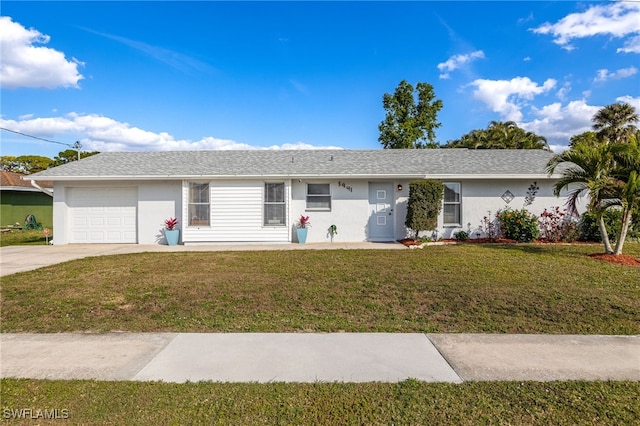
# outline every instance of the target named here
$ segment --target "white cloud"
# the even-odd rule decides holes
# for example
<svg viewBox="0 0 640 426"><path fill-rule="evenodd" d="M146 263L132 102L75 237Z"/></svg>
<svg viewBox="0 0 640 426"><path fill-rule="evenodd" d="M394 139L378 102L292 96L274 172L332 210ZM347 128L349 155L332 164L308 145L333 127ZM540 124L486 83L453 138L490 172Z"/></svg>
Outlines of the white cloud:
<svg viewBox="0 0 640 426"><path fill-rule="evenodd" d="M176 139L168 133L164 132L157 133L141 129L113 119L95 114L83 115L74 112L62 117L54 117L16 120L7 120L0 118L0 126L18 132L43 138L69 140L79 135L84 150L105 152L124 151L170 151L187 150L191 151L206 150L280 149L342 149L335 146L314 146L303 142L285 143L268 147L255 146L231 140L212 137L205 137L196 141L181 139Z"/></svg>
<svg viewBox="0 0 640 426"><path fill-rule="evenodd" d="M617 49L617 53L640 53L640 36L636 36L629 39L624 43L623 48L619 48Z"/></svg>
<svg viewBox="0 0 640 426"><path fill-rule="evenodd" d="M523 115L521 111L522 107L528 104L536 95L548 92L556 86L556 80L552 79L547 79L541 86L531 80L527 77L517 77L510 80L493 80L479 79L469 84L477 88L473 93L474 98L484 103L495 112L499 113L502 119L510 121L518 121L522 120Z"/></svg>
<svg viewBox="0 0 640 426"><path fill-rule="evenodd" d="M569 93L570 93L571 89L571 85L569 82L565 82L563 86L556 92L556 96L561 100L566 100Z"/></svg>
<svg viewBox="0 0 640 426"><path fill-rule="evenodd" d="M630 77L638 73L638 69L632 66L627 68L623 68L613 72L609 72L609 70L605 69L601 69L597 71L597 75L594 79L594 82L603 82L609 80L621 79Z"/></svg>
<svg viewBox="0 0 640 426"><path fill-rule="evenodd" d="M442 73L440 75L440 79L448 79L450 76L450 72L455 70L472 61L477 59L481 59L485 57L483 50L479 50L467 54L463 54L455 55L451 57L445 62L438 64L437 67Z"/></svg>
<svg viewBox="0 0 640 426"><path fill-rule="evenodd" d="M624 48L616 50L620 52L633 53L640 53L640 42L638 34L640 34L640 3L634 2L615 2L589 7L585 12L569 14L555 24L547 23L531 30L536 34L550 34L554 36L554 42L566 49L572 50L571 41L575 39L603 35L608 35L619 38L623 38L627 36L636 36L624 42Z"/></svg>
<svg viewBox="0 0 640 426"><path fill-rule="evenodd" d="M13 21L11 17L3 16L0 20L0 50L2 54L2 64L0 68L0 87L11 89L23 87L34 88L78 87L78 82L84 78L78 71L78 66L85 65L75 59L67 60L62 52L38 45L46 44L50 41L50 37L42 34L34 29L27 29L20 24Z"/></svg>
<svg viewBox="0 0 640 426"><path fill-rule="evenodd" d="M555 152L563 151L568 145L571 137L582 133L591 130L592 123L591 118L602 107L589 105L583 100L579 100L570 102L564 106L560 103L554 103L543 107L539 109L533 108L534 114L537 118L529 122L523 122L518 124L524 129L546 137L549 144Z"/></svg>
<svg viewBox="0 0 640 426"><path fill-rule="evenodd" d="M533 112L536 117L533 121L518 123L523 129L545 136L551 148L557 153L567 149L571 137L592 130L592 117L604 106L590 105L584 100L578 100L570 102L564 106L560 103L554 103L543 107L539 109L533 107ZM615 102L626 102L640 110L640 97L623 96L616 98Z"/></svg>
<svg viewBox="0 0 640 426"><path fill-rule="evenodd" d="M629 104L634 107L636 111L640 111L640 96L635 98L628 95L627 95L616 98L616 102L624 102Z"/></svg>

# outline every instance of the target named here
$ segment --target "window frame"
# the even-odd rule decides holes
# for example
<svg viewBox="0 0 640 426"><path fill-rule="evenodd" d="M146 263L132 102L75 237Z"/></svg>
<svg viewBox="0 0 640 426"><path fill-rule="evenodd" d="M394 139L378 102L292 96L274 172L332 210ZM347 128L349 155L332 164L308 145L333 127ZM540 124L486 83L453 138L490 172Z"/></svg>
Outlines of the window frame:
<svg viewBox="0 0 640 426"><path fill-rule="evenodd" d="M308 182L305 186L305 211L309 211L330 212L332 209L332 196L331 183L325 182ZM310 198L328 198L328 206L324 207L309 207ZM328 189L328 193L316 194L310 194L309 189L310 185L325 185Z"/></svg>
<svg viewBox="0 0 640 426"><path fill-rule="evenodd" d="M262 217L262 227L275 227L279 228L287 226L287 186L285 182L264 182L263 188ZM282 206L282 223L267 223L267 219L266 215L267 211L267 206ZM268 201L268 193L267 186L270 185L282 185L282 201Z"/></svg>
<svg viewBox="0 0 640 426"><path fill-rule="evenodd" d="M445 188L443 196L443 227L458 227L462 226L463 219L462 218L462 186L461 182L457 181L451 181L447 182L442 182ZM460 221L456 222L447 222L447 214L445 210L447 206L457 206L457 215ZM446 201L446 191L447 185L457 185L457 191L453 190L458 196L458 201Z"/></svg>
<svg viewBox="0 0 640 426"><path fill-rule="evenodd" d="M211 182L193 181L188 181L187 190L188 192L187 197L187 219L188 227L211 227ZM193 185L197 185L201 186L206 185L207 189L206 193L207 195L207 201L202 201L192 202L192 189ZM206 206L208 213L206 219L206 223L204 219L199 219L197 223L193 223L192 206L194 207L202 206ZM202 189L199 193L202 194Z"/></svg>

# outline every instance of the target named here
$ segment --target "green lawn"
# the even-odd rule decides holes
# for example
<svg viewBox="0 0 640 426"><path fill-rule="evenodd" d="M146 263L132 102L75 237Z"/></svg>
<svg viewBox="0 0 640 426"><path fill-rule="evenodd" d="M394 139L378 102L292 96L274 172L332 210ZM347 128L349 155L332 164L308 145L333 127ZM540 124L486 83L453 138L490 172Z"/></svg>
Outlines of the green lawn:
<svg viewBox="0 0 640 426"><path fill-rule="evenodd" d="M179 384L148 382L49 381L4 379L2 383L2 409L4 417L13 410L22 408L58 410L58 414L67 413L68 420L52 420L51 424L169 425L198 424L245 425L474 425L482 424L525 425L634 425L640 418L640 382L470 382L462 384L431 384L410 380L393 384L378 383L246 384L195 383Z"/></svg>
<svg viewBox="0 0 640 426"><path fill-rule="evenodd" d="M572 245L460 245L428 247L422 250L361 250L176 253L149 253L88 258L1 278L0 323L3 332L132 331L233 332L244 331L341 331L640 334L640 268L605 263L587 256L602 251L600 246ZM29 416L53 409L68 420L35 420L39 424L200 424L249 425L262 424L452 425L503 424L516 425L637 424L640 417L640 382L471 382L460 384L427 383L410 380L399 383L316 383L304 384L115 382L1 379L0 394L3 421L32 424L34 419L11 420L14 410L30 409ZM640 244L628 244L624 252L640 258Z"/></svg>
<svg viewBox="0 0 640 426"><path fill-rule="evenodd" d="M44 230L13 230L10 232L6 232L0 233L0 247L4 246L19 245L46 245L46 238L44 234ZM52 234L50 234L48 239L52 239Z"/></svg>
<svg viewBox="0 0 640 426"><path fill-rule="evenodd" d="M3 332L142 331L215 332L338 332L450 332L608 334L640 334L640 268L606 263L587 256L602 251L599 245L452 245L427 247L421 250L330 250L243 252L194 252L149 253L88 258L1 278L0 326ZM640 257L640 244L627 244L626 253Z"/></svg>

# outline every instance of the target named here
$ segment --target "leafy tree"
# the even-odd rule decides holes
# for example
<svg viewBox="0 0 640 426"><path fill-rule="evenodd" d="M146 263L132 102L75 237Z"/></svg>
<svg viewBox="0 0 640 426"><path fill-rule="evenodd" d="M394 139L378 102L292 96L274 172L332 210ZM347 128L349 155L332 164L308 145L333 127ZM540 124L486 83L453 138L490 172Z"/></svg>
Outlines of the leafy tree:
<svg viewBox="0 0 640 426"><path fill-rule="evenodd" d="M592 127L597 133L598 137L602 140L614 143L619 142L627 142L631 134L636 131L635 123L639 122L639 117L633 106L627 103L615 103L602 108L593 116L592 120L594 123Z"/></svg>
<svg viewBox="0 0 640 426"><path fill-rule="evenodd" d="M435 129L442 125L437 120L437 114L443 105L441 100L435 98L435 94L431 84L419 82L415 88L405 80L402 80L393 94L383 94L383 106L386 112L385 118L378 126L380 133L379 140L385 149L437 148L438 144L435 140ZM416 105L415 92L417 92L417 103Z"/></svg>
<svg viewBox="0 0 640 426"><path fill-rule="evenodd" d="M438 181L425 179L411 182L405 224L410 229L415 230L415 239L418 239L420 231L434 230L437 226L437 219L442 207L442 200L444 192L444 184Z"/></svg>
<svg viewBox="0 0 640 426"><path fill-rule="evenodd" d="M74 161L78 161L78 151L70 149L68 149L58 153L58 156L54 157L54 165L56 166L68 163ZM89 152L87 151L80 151L80 159L81 159L100 153L97 151Z"/></svg>
<svg viewBox="0 0 640 426"><path fill-rule="evenodd" d="M592 131L588 131L581 134L570 137L569 149L570 148L578 144L583 144L589 146L593 146L597 145L601 143L596 133Z"/></svg>
<svg viewBox="0 0 640 426"><path fill-rule="evenodd" d="M17 170L18 166L17 157L15 156L1 156L0 159L0 169L4 171L7 171L14 172Z"/></svg>
<svg viewBox="0 0 640 426"><path fill-rule="evenodd" d="M518 127L516 123L512 121L503 122L499 121L491 121L487 129L476 129L464 135L459 139L448 142L443 148L493 149L541 149L550 151L546 138Z"/></svg>
<svg viewBox="0 0 640 426"><path fill-rule="evenodd" d="M21 156L3 156L1 160L2 169L8 171L25 174L31 174L45 170L53 165L53 160L49 157L33 155L25 155Z"/></svg>

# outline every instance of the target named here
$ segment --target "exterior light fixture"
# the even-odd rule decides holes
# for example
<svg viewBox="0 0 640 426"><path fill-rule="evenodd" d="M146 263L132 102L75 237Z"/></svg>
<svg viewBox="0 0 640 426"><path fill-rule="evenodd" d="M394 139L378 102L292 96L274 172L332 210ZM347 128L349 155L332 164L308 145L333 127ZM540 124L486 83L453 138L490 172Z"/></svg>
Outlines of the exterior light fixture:
<svg viewBox="0 0 640 426"><path fill-rule="evenodd" d="M402 191L403 187L401 184L398 184L397 186L397 190L400 191Z"/></svg>

